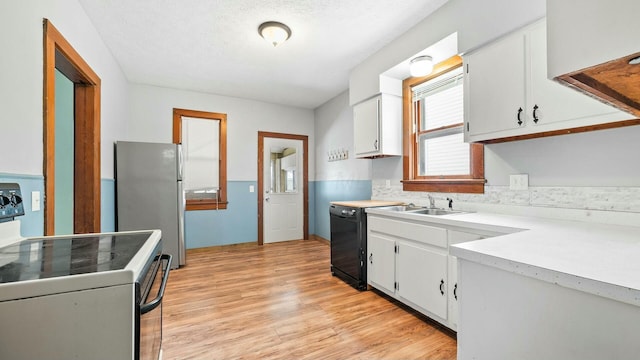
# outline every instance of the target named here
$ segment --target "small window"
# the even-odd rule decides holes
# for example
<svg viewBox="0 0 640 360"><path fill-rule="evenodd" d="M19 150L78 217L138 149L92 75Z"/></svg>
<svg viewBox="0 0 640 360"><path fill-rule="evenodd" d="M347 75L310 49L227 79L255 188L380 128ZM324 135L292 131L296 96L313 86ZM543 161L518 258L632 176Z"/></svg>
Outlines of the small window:
<svg viewBox="0 0 640 360"><path fill-rule="evenodd" d="M183 185L186 201L186 210L226 209L227 205L226 188L226 114L180 109L173 109L173 133L174 143L182 144L183 174Z"/></svg>
<svg viewBox="0 0 640 360"><path fill-rule="evenodd" d="M197 199L212 198L216 199L220 189L219 178L219 138L220 120L216 119L205 119L188 117L182 116L182 148L183 170L183 186L187 200Z"/></svg>
<svg viewBox="0 0 640 360"><path fill-rule="evenodd" d="M464 143L463 134L463 79L462 68L460 67L449 72L412 88L414 108L419 113L412 116L418 120L420 127L418 134L419 158L419 176L431 176L469 174L470 155L469 144Z"/></svg>
<svg viewBox="0 0 640 360"><path fill-rule="evenodd" d="M437 66L432 75L421 78L410 78L403 81L404 93L405 160L403 186L405 191L467 192L474 193L483 192L484 185L483 156L483 145L464 143L464 123L463 80L462 61L458 55Z"/></svg>

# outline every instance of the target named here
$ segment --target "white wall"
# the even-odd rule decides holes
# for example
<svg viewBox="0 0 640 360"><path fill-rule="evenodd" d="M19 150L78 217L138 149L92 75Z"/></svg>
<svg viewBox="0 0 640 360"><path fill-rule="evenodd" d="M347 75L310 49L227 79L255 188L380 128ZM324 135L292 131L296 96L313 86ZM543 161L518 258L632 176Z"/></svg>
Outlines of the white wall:
<svg viewBox="0 0 640 360"><path fill-rule="evenodd" d="M574 186L578 187L589 186L599 187L608 186L640 186L640 163L637 158L640 153L640 126L630 127L536 139L489 145L485 146L485 176L488 185L509 185L509 174L528 173L530 186Z"/></svg>
<svg viewBox="0 0 640 360"><path fill-rule="evenodd" d="M304 135L309 135L309 181L314 180L315 154L313 111L310 110L224 96L144 85L131 85L129 116L131 120L127 125L128 137L117 140L157 142L172 142L172 109L176 108L223 113L227 113L227 176L229 181L257 181L257 147L258 131L264 131Z"/></svg>
<svg viewBox="0 0 640 360"><path fill-rule="evenodd" d="M350 98L350 104L355 104L375 94L380 92L379 75L401 62L436 43L447 36L457 32L458 36L458 53L465 53L545 15L546 4L544 0L450 0L446 4L395 40L354 68L350 74L349 88Z"/></svg>
<svg viewBox="0 0 640 360"><path fill-rule="evenodd" d="M2 53L0 60L0 106L2 110L1 124L3 135L3 148L14 149L9 156L0 156L0 172L29 175L43 175L43 169L43 18L49 19L102 80L101 119L102 151L101 178L113 178L113 140L122 135L127 118L126 110L127 96L127 87L125 77L81 7L76 0L31 0L27 1L0 1L0 46Z"/></svg>
<svg viewBox="0 0 640 360"><path fill-rule="evenodd" d="M353 145L354 140L353 123L353 112L349 103L348 92L345 91L319 107L315 111L316 163L316 181L337 180L371 180L371 159L355 159ZM341 149L347 149L349 158L345 160L328 162L327 151Z"/></svg>

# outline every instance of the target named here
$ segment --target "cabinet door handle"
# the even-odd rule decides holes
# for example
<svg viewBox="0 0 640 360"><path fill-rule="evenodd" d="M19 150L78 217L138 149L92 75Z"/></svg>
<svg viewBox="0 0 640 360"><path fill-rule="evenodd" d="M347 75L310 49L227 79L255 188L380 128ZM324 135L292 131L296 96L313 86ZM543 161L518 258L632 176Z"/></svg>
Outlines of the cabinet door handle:
<svg viewBox="0 0 640 360"><path fill-rule="evenodd" d="M373 254L371 252L369 258L370 264L373 264L372 258Z"/></svg>
<svg viewBox="0 0 640 360"><path fill-rule="evenodd" d="M540 120L539 119L537 115L537 111L539 108L537 104L535 105L534 105L532 114L534 123L538 124L536 123Z"/></svg>
<svg viewBox="0 0 640 360"><path fill-rule="evenodd" d="M517 122L520 127L523 123L523 121L521 119L521 114L523 111L524 110L520 107L518 110L517 115L517 120L518 120Z"/></svg>
<svg viewBox="0 0 640 360"><path fill-rule="evenodd" d="M374 143L374 149L377 150L378 150L378 140L375 140Z"/></svg>
<svg viewBox="0 0 640 360"><path fill-rule="evenodd" d="M457 300L457 282L454 286L453 293L455 300Z"/></svg>
<svg viewBox="0 0 640 360"><path fill-rule="evenodd" d="M442 278L440 284L439 289L441 293L441 295L444 295L444 281Z"/></svg>

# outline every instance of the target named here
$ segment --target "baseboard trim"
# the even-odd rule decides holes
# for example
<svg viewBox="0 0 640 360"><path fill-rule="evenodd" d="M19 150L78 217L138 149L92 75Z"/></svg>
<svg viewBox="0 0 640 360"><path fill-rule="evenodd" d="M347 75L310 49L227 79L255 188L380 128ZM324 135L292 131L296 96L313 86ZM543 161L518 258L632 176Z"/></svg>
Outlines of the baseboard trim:
<svg viewBox="0 0 640 360"><path fill-rule="evenodd" d="M309 235L309 240L315 240L323 242L326 242L328 245L330 242L331 241L320 236L314 234L310 234L312 235Z"/></svg>
<svg viewBox="0 0 640 360"><path fill-rule="evenodd" d="M186 254L193 253L207 252L216 251L223 251L226 249L242 247L257 246L257 241L255 242L250 242L231 244L215 245L204 247L186 249Z"/></svg>

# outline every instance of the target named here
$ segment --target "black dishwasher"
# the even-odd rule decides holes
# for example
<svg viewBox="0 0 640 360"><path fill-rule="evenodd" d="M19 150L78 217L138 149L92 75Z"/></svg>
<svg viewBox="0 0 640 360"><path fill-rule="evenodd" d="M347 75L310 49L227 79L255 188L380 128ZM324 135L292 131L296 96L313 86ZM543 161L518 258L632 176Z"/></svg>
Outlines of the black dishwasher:
<svg viewBox="0 0 640 360"><path fill-rule="evenodd" d="M331 237L330 241L331 255L331 271L333 275L343 280L350 285L359 290L367 290L367 272L366 259L367 248L366 217L365 208L350 207L331 204L330 208L330 221Z"/></svg>

